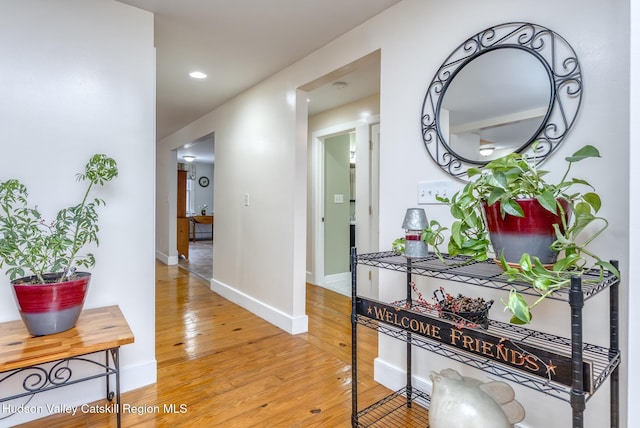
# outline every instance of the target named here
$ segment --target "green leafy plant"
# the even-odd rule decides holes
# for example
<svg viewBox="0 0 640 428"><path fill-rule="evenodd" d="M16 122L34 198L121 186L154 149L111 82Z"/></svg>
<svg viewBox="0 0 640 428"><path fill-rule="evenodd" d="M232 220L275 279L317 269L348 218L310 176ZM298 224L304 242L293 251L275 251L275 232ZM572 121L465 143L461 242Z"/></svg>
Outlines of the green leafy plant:
<svg viewBox="0 0 640 428"><path fill-rule="evenodd" d="M581 274L593 268L599 269L602 277L606 269L619 275L616 268L587 249L588 245L608 227L607 219L596 215L601 206L601 199L587 181L569 177L571 165L584 159L600 157L599 151L591 145L586 145L570 156L565 158L567 166L563 176L557 183L548 183L545 178L549 172L538 168L535 157L530 158L525 154L513 153L491 161L481 168L470 168L467 173L470 180L461 191L454 194L451 198L437 198L442 202L447 203L454 220L451 226L448 253L452 256L463 255L475 260L487 260L490 249L490 242L482 207L484 201L490 206L499 201L502 218L508 215L523 217L524 213L515 199L536 199L546 210L559 215L563 223L561 228L554 224L556 239L550 248L561 254L552 267L544 266L537 257L533 257L526 253L522 255L518 267L507 263L502 255L498 255L506 274L510 280L523 280L530 283L541 295L533 304L528 304L524 297L514 289L510 292L508 301L502 303L513 313L512 323L524 324L532 321L531 309L557 290L569 285L571 275ZM568 202L570 216L566 216L561 200ZM597 223L595 232L585 233L587 227ZM582 192L574 190L575 186L587 190ZM535 143L532 152L537 152Z"/></svg>
<svg viewBox="0 0 640 428"><path fill-rule="evenodd" d="M98 245L98 218L97 207L106 204L99 198L89 199L93 186L101 186L115 178L118 173L116 161L102 154L96 154L91 157L83 173L77 174L77 181L89 182L80 203L71 207L60 209L54 221L48 222L43 219L37 206L29 208L27 199L28 195L26 186L16 179L11 179L0 183L0 267L8 267L6 271L12 281L28 274L33 276L33 283L45 283L45 273L63 273L56 277L58 282L66 280L74 274L76 266L93 267L95 263L94 254L79 254L84 247L92 242Z"/></svg>
<svg viewBox="0 0 640 428"><path fill-rule="evenodd" d="M405 251L406 239L404 238L396 238L392 243L392 250L402 255Z"/></svg>
<svg viewBox="0 0 640 428"><path fill-rule="evenodd" d="M502 303L513 315L511 322L517 324L528 324L532 318L531 310L547 297L564 287L569 286L573 275L581 275L593 269L599 271L601 281L606 269L619 277L619 272L612 264L602 259L586 247L608 227L608 221L597 214L601 207L601 199L587 181L569 177L571 165L584 159L600 157L599 151L591 145L586 145L565 159L568 165L562 177L556 184L544 180L549 172L538 168L536 159L525 154L513 153L494 160L479 168L470 168L467 172L470 181L450 198L436 197L440 201L448 204L454 220L450 228L447 252L451 257L466 256L462 263L487 260L492 250L483 209L483 202L490 206L499 202L502 217L509 215L523 217L524 213L516 199L536 199L543 208L561 217L562 227L554 223L555 239L550 248L558 253L559 257L552 266L544 265L538 257L523 253L517 265L507 262L502 254L497 255L509 281L522 280L530 284L541 296L531 304L515 289L511 290L507 301ZM444 263L451 263L446 260L438 246L444 242L444 231L449 229L432 220L428 228L423 231L421 239L427 242ZM393 242L394 252L403 253L403 239L399 238ZM533 154L537 149L537 144L533 145ZM573 190L580 187L583 191Z"/></svg>
<svg viewBox="0 0 640 428"><path fill-rule="evenodd" d="M444 236L443 232L447 229L445 227L441 226L439 222L435 220L429 221L429 227L423 230L420 239L430 245L433 250L442 258L442 255L439 247L444 241ZM405 251L406 239L403 237L395 239L392 243L392 250L399 254L404 254Z"/></svg>

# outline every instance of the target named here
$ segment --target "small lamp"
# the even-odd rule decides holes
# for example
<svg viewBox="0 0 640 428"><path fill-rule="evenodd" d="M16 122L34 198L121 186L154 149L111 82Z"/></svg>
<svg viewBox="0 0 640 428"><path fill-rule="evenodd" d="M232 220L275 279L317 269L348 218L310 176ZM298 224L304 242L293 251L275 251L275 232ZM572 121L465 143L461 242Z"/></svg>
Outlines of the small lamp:
<svg viewBox="0 0 640 428"><path fill-rule="evenodd" d="M420 208L409 208L406 212L402 226L405 231L405 257L428 257L428 247L425 241L421 241L422 231L428 227L428 221L424 209Z"/></svg>

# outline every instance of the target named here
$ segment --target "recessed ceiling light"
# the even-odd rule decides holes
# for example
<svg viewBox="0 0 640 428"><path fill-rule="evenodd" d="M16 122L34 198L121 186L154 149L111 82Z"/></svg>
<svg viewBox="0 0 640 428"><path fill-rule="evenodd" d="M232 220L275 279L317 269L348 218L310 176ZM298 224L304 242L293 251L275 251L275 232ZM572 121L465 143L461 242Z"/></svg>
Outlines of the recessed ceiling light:
<svg viewBox="0 0 640 428"><path fill-rule="evenodd" d="M203 79L207 77L208 76L204 73L199 71L194 71L188 74L193 78L198 79Z"/></svg>

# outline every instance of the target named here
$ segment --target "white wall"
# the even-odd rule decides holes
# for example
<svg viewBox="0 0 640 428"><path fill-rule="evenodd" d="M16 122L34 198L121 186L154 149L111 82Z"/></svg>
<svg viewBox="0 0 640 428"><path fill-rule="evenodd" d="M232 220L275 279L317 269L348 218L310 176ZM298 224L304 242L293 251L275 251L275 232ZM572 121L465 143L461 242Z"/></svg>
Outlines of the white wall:
<svg viewBox="0 0 640 428"><path fill-rule="evenodd" d="M163 150L159 148L156 153L156 170L158 171L156 181L156 252L156 258L166 264L173 265L178 264L178 255L176 243L177 227L177 207L175 202L177 199L177 182L176 173L177 167L176 152L172 150Z"/></svg>
<svg viewBox="0 0 640 428"><path fill-rule="evenodd" d="M100 246L94 251L97 261L85 308L119 305L135 336L135 343L121 348L122 387L124 391L155 382L156 372L154 349L154 227L149 208L154 206L155 52L153 46L153 15L111 0L1 1L0 5L0 130L2 153L0 157L0 180L16 177L24 181L30 192L30 201L52 217L60 208L79 202L83 189L75 182L75 174L81 171L92 153L107 153L119 162L119 177L99 192L108 204L100 210ZM103 381L93 381L36 397L30 403L78 404L104 397ZM0 321L20 319L7 278L2 274L0 278ZM35 416L22 414L0 421L0 426L12 425ZM7 386L0 385L0 394L8 396Z"/></svg>
<svg viewBox="0 0 640 428"><path fill-rule="evenodd" d="M325 151L324 164L325 168L324 183L324 234L325 238L324 247L324 272L326 276L348 273L350 260L350 225L349 221L350 211L349 195L350 181L350 134L342 134L325 139L324 144ZM339 193L343 198L342 203L335 203L335 197Z"/></svg>
<svg viewBox="0 0 640 428"><path fill-rule="evenodd" d="M298 113L306 121L306 113L295 107L299 100L293 87L278 78L228 103L226 107L213 112L178 133L160 142L158 146L158 158L164 157L166 152L213 131L216 133L216 165L214 172L215 239L214 244L213 288L222 295L247 307L284 329L294 333L306 331L306 316L304 312L305 246L305 209L306 179L296 182L297 171L306 172L306 144L294 145L297 129L295 125ZM167 181L172 171L164 171L158 175L158 200L167 200L172 197ZM158 213L158 224L171 225L173 217L165 210ZM175 239L171 235L164 248L158 247L158 253L167 254L174 249ZM244 206L244 194L249 194L250 206ZM293 289L294 277L302 291ZM293 262L300 257L302 262Z"/></svg>
<svg viewBox="0 0 640 428"><path fill-rule="evenodd" d="M637 119L640 115L640 82L638 78L640 74L640 5L636 2L630 1L631 43L630 50L630 110L629 114L630 122L630 131L629 142L635 142L629 145L630 190L629 194L630 202L629 213L635 213L628 216L629 224L629 260L637 260L640 256L640 216L634 214L640 209L640 171L637 167L637 163L640 158L640 148L637 143L640 139L640 123ZM625 360L631 362L640 361L640 335L638 331L640 324L640 311L634 310L628 310L628 341L627 352ZM636 309L640 304L640 292L635 284L640 277L640 265L636 263L630 263L628 277L626 284L629 288L628 307ZM628 403L638 403L639 392L637 388L629 387L636 384L640 378L640 368L637 363L627 365ZM627 409L628 414L627 427L633 427L640 426L640 410L629 405Z"/></svg>
<svg viewBox="0 0 640 428"><path fill-rule="evenodd" d="M629 187L629 169L625 160L629 151L627 90L629 33L627 25L628 2L591 2L587 5L575 1L559 2L545 1L529 4L494 0L475 4L459 1L443 3L404 1L388 15L388 28L395 27L395 36L387 39L382 47L381 121L382 125L381 168L381 247L398 236L398 229L391 226L398 224L406 208L415 202L415 184L420 181L446 179L446 175L433 165L421 144L418 117L424 93L437 69L449 53L470 36L494 24L518 20L534 22L557 31L572 44L580 59L585 83L582 109L574 128L559 151L544 165L557 177L563 169L563 158L585 144L595 144L601 151L603 159L575 166L572 173L593 183L605 200L602 214L611 221L607 233L594 243L595 250L609 258L620 260L624 278L628 271L627 235L628 205L626 200L615 195L626 195ZM516 390L527 411L526 426L570 427L571 411L565 403L518 386ZM607 293L587 302L586 338L600 344L608 344L607 319ZM569 335L569 312L566 304L545 304L536 309L533 327ZM404 355L400 347L392 347L385 337L380 342L380 363L377 372L380 379L395 380L389 367L404 367ZM590 400L586 413L587 427L608 426L608 383ZM414 359L418 375L426 380L429 371L456 366L448 360L420 352ZM397 282L404 279L388 272L380 277L381 300L396 300L402 292ZM491 315L495 318L507 317L500 309L501 294L482 289L473 292L494 298L498 303ZM427 216L443 221L449 218L445 208L427 206ZM627 311L622 309L622 334L627 335ZM463 367L464 374L486 379L486 375ZM626 304L628 285L625 281L621 291L621 303ZM453 292L461 291L463 286L445 284ZM394 145L386 144L389 135L394 137ZM431 289L442 282L428 282ZM391 82L403 81L401 89ZM398 165L404 165L400 175ZM621 371L626 374L626 362Z"/></svg>
<svg viewBox="0 0 640 428"><path fill-rule="evenodd" d="M196 214L200 214L202 204L207 205L206 211L208 215L214 214L215 210L213 203L214 198L213 193L214 185L213 181L214 169L214 164L200 163L196 163L196 177L194 185L195 187L195 206ZM200 186L199 181L200 177L207 177L209 180L209 185L205 187Z"/></svg>
<svg viewBox="0 0 640 428"><path fill-rule="evenodd" d="M304 313L304 268L305 234L300 222L306 218L304 185L306 181L306 109L295 89L375 50L381 49L381 95L380 236L381 248L390 247L391 241L401 233L399 225L407 207L415 205L417 181L448 179L432 162L423 145L420 130L420 111L426 89L442 61L469 36L492 25L512 21L530 21L556 30L572 44L581 61L585 85L583 106L575 127L560 149L545 165L558 175L563 158L585 143L599 146L604 159L576 166L573 172L595 184L604 199L603 215L609 218L611 226L595 245L596 250L620 261L624 279L629 271L628 201L616 196L629 193L629 82L629 1L595 2L542 0L532 3L491 0L483 2L406 0L296 63L159 143L158 155L161 160L165 152L211 132L216 131L216 182L226 184L216 188L216 233L213 289L291 332ZM517 386L517 395L528 410L525 426L569 427L572 412L566 403ZM404 365L403 346L382 338L376 376L391 387L396 378L395 369ZM607 344L606 295L588 301L587 337L594 342ZM565 334L569 323L566 305L550 303L538 308L534 326ZM608 425L607 383L588 404L585 427L597 428ZM426 378L430 369L438 370L455 364L427 353L419 353L414 364L419 377ZM382 271L380 278L380 298L393 300L399 296L403 279ZM623 307L621 323L623 341L637 330L637 325L627 328L627 307ZM626 415L627 361L623 356L622 413ZM449 221L445 207L429 207L428 217ZM169 215L163 211L158 217L160 231L169 223ZM623 283L620 302L627 302L629 281ZM242 207L242 194L251 194L252 206ZM158 200L166 198L167 186L158 185ZM464 367L457 367L467 375L485 376ZM159 170L159 180L163 182L172 171ZM491 316L503 316L498 307ZM170 244L159 251L169 252Z"/></svg>
<svg viewBox="0 0 640 428"><path fill-rule="evenodd" d="M362 114L366 112L371 116L375 116L379 114L380 93L377 93L370 96L309 117L308 121L309 135L309 140L311 139L311 135L316 131L341 125L347 123L356 122L362 119Z"/></svg>

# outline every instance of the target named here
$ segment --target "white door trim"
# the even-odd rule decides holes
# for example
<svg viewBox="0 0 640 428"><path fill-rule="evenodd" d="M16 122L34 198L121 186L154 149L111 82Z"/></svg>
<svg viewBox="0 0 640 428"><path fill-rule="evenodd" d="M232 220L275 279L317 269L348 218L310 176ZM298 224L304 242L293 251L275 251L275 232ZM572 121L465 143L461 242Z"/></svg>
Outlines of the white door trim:
<svg viewBox="0 0 640 428"><path fill-rule="evenodd" d="M324 140L329 137L351 131L356 130L356 156L360 157L362 166L369 164L369 151L370 129L371 125L379 122L379 114L362 120L349 122L314 131L311 136L311 159L310 163L312 184L311 193L312 207L310 211L312 225L311 229L314 255L312 259L311 273L307 279L312 284L324 286L326 282L324 271L324 224L322 220L324 213ZM369 190L364 193L365 187L356 185L356 191L362 198L356 197L356 201L359 199L363 201L362 205L356 202L356 228L366 232L370 230L368 211L369 202L364 200L370 199ZM364 206L365 202L367 207L365 212L360 206ZM357 225L366 222L361 229ZM358 166L355 173L358 178ZM356 231L356 242L359 236ZM359 164L358 159L355 164Z"/></svg>

